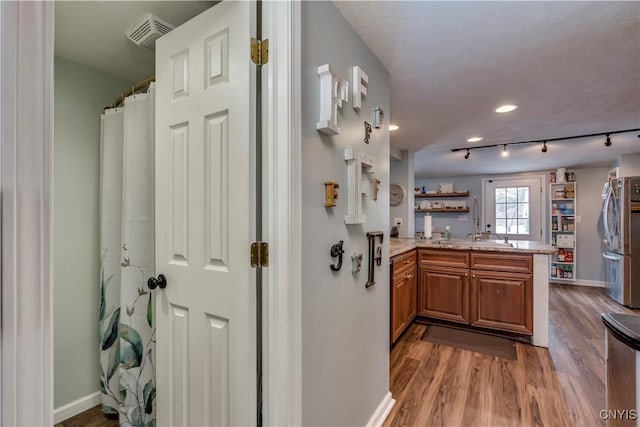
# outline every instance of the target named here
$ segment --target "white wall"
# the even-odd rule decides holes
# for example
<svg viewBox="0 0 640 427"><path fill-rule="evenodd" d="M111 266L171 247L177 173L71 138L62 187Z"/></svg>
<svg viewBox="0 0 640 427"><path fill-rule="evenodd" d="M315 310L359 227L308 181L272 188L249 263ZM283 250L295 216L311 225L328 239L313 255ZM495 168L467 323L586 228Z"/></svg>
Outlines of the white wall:
<svg viewBox="0 0 640 427"><path fill-rule="evenodd" d="M414 221L415 217L414 212L414 155L406 150L398 150L401 158L397 159L392 156L390 166L390 184L400 184L406 191L406 197L399 205L390 207L390 226L394 226L394 218L402 218L402 225L399 229L399 237L414 237Z"/></svg>
<svg viewBox="0 0 640 427"><path fill-rule="evenodd" d="M619 167L619 177L629 177L640 176L640 153L636 154L629 154L620 156L612 163L611 167Z"/></svg>
<svg viewBox="0 0 640 427"><path fill-rule="evenodd" d="M54 130L54 252L53 256L54 288L54 408L59 407L100 390L99 379L99 339L98 328L100 252L99 229L100 115L104 106L112 103L115 97L131 85L131 83L56 56L54 75L55 92Z"/></svg>
<svg viewBox="0 0 640 427"><path fill-rule="evenodd" d="M381 106L389 118L389 74L344 19L332 2L302 2L302 175L303 217L302 352L302 425L317 426L321 425L364 426L389 389L389 195L389 138L386 119L382 130L374 130L370 145L364 144L363 121L371 122L371 111L374 106ZM338 112L341 135L327 136L316 131L316 123L319 118L319 79L316 67L330 63L335 73L348 79L351 66L359 65L369 76L368 92L360 114L354 111L350 102ZM343 150L353 146L376 158L376 176L381 182L377 203L370 199L365 202L367 224L345 226L346 200L346 164ZM381 267L375 267L376 285L365 290L367 278L367 231L384 231L383 262ZM328 266L334 261L329 255L330 245L344 239L345 257L341 271L333 273ZM324 208L324 181L340 182L340 195L335 208ZM354 250L366 254L362 269L355 277L350 270L350 257Z"/></svg>

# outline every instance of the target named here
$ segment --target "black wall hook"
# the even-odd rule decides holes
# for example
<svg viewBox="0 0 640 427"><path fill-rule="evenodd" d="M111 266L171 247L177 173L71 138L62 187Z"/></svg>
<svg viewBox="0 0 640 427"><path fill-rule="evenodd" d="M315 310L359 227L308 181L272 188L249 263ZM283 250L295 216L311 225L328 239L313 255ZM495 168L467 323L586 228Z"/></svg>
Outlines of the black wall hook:
<svg viewBox="0 0 640 427"><path fill-rule="evenodd" d="M332 271L338 271L341 269L343 258L344 251L343 248L343 240L340 240L339 242L331 246L330 253L331 257L338 257L338 261L336 266L336 264L331 264L330 267Z"/></svg>

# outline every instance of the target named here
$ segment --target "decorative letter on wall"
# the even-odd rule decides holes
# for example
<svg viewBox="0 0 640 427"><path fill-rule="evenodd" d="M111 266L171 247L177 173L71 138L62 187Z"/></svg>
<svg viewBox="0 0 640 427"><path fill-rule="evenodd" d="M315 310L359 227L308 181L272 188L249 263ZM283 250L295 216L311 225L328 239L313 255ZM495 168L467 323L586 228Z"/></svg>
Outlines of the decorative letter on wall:
<svg viewBox="0 0 640 427"><path fill-rule="evenodd" d="M317 130L325 134L330 135L340 134L340 129L338 126L337 109L342 107L342 102L348 102L348 81L342 79L334 74L329 64L326 64L318 67L318 74L320 77L320 119L317 123Z"/></svg>
<svg viewBox="0 0 640 427"><path fill-rule="evenodd" d="M347 213L345 216L345 224L357 224L366 223L366 216L363 212L363 196L368 196L371 186L370 175L375 172L375 159L367 154L351 148L347 148L344 152L344 157L347 164Z"/></svg>
<svg viewBox="0 0 640 427"><path fill-rule="evenodd" d="M362 96L367 96L368 75L358 66L354 66L352 69L352 85L353 109L357 111L361 109Z"/></svg>

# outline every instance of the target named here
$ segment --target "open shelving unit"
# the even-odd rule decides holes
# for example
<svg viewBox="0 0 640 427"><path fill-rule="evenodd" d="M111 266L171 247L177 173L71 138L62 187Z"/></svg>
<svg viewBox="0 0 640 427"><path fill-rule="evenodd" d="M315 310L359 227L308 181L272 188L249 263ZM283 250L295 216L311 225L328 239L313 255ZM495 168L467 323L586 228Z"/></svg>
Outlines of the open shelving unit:
<svg viewBox="0 0 640 427"><path fill-rule="evenodd" d="M576 266L576 229L577 225L576 216L576 182L566 182L562 183L550 183L550 195L551 199L550 208L550 219L549 223L550 231L550 243L559 250L552 255L550 265L550 281L555 282L571 282L575 281Z"/></svg>
<svg viewBox="0 0 640 427"><path fill-rule="evenodd" d="M415 198L433 198L454 197L466 197L470 196L468 191L465 192L441 193L421 193L415 194Z"/></svg>
<svg viewBox="0 0 640 427"><path fill-rule="evenodd" d="M463 192L439 193L421 193L415 194L415 199L426 198L431 198L435 199L444 198L457 198L468 197L470 193L467 191ZM441 207L437 208L422 209L416 208L414 212L418 213L467 213L471 210L467 207L463 208L450 208Z"/></svg>

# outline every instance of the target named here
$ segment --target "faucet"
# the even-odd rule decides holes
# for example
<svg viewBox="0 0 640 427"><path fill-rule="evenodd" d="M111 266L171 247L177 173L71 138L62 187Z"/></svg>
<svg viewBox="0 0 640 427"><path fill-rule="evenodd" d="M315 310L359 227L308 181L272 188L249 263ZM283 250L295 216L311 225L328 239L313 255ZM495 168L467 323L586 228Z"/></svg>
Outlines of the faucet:
<svg viewBox="0 0 640 427"><path fill-rule="evenodd" d="M496 236L499 240L503 239L504 241L504 243L509 243L508 239L508 235L505 234L504 237L499 235L495 233L489 233L489 236Z"/></svg>

